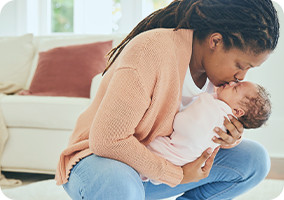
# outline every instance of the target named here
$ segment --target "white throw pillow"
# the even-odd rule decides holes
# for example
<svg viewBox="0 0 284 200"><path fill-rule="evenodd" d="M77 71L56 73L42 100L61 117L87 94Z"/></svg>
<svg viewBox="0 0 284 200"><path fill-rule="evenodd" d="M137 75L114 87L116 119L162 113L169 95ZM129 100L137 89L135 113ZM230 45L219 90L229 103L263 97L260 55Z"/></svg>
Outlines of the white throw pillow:
<svg viewBox="0 0 284 200"><path fill-rule="evenodd" d="M25 87L26 82L29 75L34 54L33 35L31 34L27 34L22 36L16 37L7 37L0 39L0 82L10 82L18 84L20 86Z"/></svg>

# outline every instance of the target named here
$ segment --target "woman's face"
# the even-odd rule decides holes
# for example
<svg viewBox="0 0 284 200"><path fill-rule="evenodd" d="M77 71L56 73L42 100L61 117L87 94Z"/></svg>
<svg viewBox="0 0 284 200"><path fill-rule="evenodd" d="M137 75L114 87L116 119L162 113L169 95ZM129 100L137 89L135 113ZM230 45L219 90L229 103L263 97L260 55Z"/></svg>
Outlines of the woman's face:
<svg viewBox="0 0 284 200"><path fill-rule="evenodd" d="M229 82L239 80L243 80L248 70L257 66L261 65L268 57L271 52L269 51L256 55L253 53L248 52L244 52L235 48L231 48L230 50L225 51L222 44L221 40L216 40L215 41L213 37L212 41L209 41L209 47L207 53L203 55L202 64L204 69L210 81L216 86L220 86Z"/></svg>

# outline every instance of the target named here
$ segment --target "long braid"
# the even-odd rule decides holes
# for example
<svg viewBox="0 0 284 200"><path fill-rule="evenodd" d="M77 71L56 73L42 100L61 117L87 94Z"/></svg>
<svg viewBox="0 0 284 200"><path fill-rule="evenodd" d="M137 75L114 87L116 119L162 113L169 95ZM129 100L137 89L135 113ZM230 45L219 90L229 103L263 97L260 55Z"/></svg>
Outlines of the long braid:
<svg viewBox="0 0 284 200"><path fill-rule="evenodd" d="M129 41L142 32L157 28L174 28L174 30L183 29L190 29L194 30L194 37L200 40L204 40L210 33L218 32L222 35L225 49L228 50L233 47L243 50L249 50L257 54L269 50L274 50L277 44L279 36L279 24L276 10L273 6L271 0L175 0L166 7L158 10L154 12L141 21L127 36L119 45L111 50L108 54L109 57L107 66L103 74L104 74L113 63Z"/></svg>

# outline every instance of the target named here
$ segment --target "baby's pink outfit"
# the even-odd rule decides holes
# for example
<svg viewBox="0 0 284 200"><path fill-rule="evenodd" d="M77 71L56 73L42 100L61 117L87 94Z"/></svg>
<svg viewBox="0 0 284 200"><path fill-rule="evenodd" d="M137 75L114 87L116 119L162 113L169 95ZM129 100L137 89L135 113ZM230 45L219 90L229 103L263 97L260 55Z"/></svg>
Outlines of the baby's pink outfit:
<svg viewBox="0 0 284 200"><path fill-rule="evenodd" d="M202 93L197 96L195 100L184 109L176 114L173 124L174 131L169 137L159 136L152 141L147 147L156 154L168 160L174 164L180 166L182 166L197 159L207 148L211 147L213 149L220 145L215 143L212 140L213 136L219 137L214 131L214 127L219 127L225 131L225 128L223 124L225 118L228 114L232 114L232 110L226 103L215 98L212 94L206 93ZM156 182L151 180L152 182L156 184Z"/></svg>

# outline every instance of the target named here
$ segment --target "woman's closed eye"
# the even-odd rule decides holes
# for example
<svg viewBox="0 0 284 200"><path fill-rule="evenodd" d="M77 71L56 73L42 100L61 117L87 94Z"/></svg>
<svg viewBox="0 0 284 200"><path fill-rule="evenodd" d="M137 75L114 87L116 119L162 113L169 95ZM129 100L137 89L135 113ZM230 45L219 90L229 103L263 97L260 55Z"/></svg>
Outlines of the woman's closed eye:
<svg viewBox="0 0 284 200"><path fill-rule="evenodd" d="M236 63L236 67L239 69L244 70L244 68L238 63Z"/></svg>

